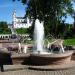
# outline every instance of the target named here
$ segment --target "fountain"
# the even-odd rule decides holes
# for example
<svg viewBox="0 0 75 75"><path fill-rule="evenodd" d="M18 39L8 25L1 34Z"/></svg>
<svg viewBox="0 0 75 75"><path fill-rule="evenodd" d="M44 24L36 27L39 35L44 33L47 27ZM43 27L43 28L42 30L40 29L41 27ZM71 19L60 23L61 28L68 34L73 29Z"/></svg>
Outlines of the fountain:
<svg viewBox="0 0 75 75"><path fill-rule="evenodd" d="M48 54L52 54L48 52L44 49L44 29L43 22L40 22L37 18L35 22L34 33L34 48L33 53ZM60 52L64 52L64 49L62 44L63 42L61 40L60 44L60 48L61 46L60 51ZM55 40L55 42L56 42L56 41Z"/></svg>
<svg viewBox="0 0 75 75"><path fill-rule="evenodd" d="M43 22L40 23L38 19L37 18L35 22L34 33L34 43L35 41L34 46L34 51L32 52L36 53L34 52L38 53L38 52L42 53L44 49L43 47L44 43L44 31Z"/></svg>
<svg viewBox="0 0 75 75"><path fill-rule="evenodd" d="M44 47L44 29L43 22L40 22L37 18L35 22L34 33L34 46L33 53L36 54L38 53L43 54L51 54L47 52Z"/></svg>
<svg viewBox="0 0 75 75"><path fill-rule="evenodd" d="M47 52L44 48L44 29L43 22L40 22L37 18L35 22L34 33L34 47L33 51L30 55L30 60L32 65L45 65L58 64L62 64L67 63L71 60L71 56L73 52L71 51L65 52L61 41L60 43L60 47L61 47L59 51L60 51L58 54L56 53ZM60 54L60 52L61 52L61 53Z"/></svg>
<svg viewBox="0 0 75 75"><path fill-rule="evenodd" d="M42 69L46 67L49 69L51 68L52 69L53 68L53 64L56 68L60 67L59 68L61 67L56 65L60 64L58 65L63 65L62 68L64 65L65 64L69 64L71 62L71 58L73 51L64 51L63 44L62 46L63 42L63 41L60 40L60 41L55 40L52 44L56 43L56 46L58 41L58 45L60 48L58 54L55 50L55 52L53 51L49 52L44 46L44 28L43 23L45 22L41 22L37 19L35 20L34 33L34 46L32 52L28 53L27 52L28 45L25 45L23 51L23 52L22 54L21 47L21 43L18 44L19 50L18 49L19 52L20 53L15 55L17 56L13 55L11 56L13 61L13 64L16 64L14 63L19 64L26 64L24 63L32 65L31 67L33 68L37 68L38 67L35 67L40 65L42 68ZM48 49L49 47L50 43L49 45L48 43ZM34 67L33 65L34 65L36 66ZM50 67L51 65L52 67ZM29 22L28 23L29 25Z"/></svg>

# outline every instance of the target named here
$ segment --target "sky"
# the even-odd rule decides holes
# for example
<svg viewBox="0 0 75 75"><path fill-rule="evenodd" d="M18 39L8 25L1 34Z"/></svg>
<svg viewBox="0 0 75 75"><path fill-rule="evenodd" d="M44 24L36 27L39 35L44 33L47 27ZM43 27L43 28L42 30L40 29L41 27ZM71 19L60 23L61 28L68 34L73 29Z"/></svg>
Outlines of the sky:
<svg viewBox="0 0 75 75"><path fill-rule="evenodd" d="M20 2L16 0L16 2L14 2L11 0L0 0L0 21L6 21L8 23L12 23L12 15L14 10L16 10L16 14L19 18L19 16L22 17L25 15L25 9L26 11L25 7L26 9L26 5L24 5ZM67 20L66 18L66 23L72 24L74 21L71 17L72 16L68 16ZM75 4L73 6L75 9Z"/></svg>
<svg viewBox="0 0 75 75"><path fill-rule="evenodd" d="M73 24L74 20L70 15L68 15L66 21L64 22L71 24ZM73 7L75 11L75 3L73 3Z"/></svg>
<svg viewBox="0 0 75 75"><path fill-rule="evenodd" d="M22 3L18 1L14 2L11 0L0 0L0 21L7 21L9 23L13 22L12 21L12 15L14 10L16 10L16 15L18 16L22 16L23 17L25 13L25 8L26 6L22 4Z"/></svg>

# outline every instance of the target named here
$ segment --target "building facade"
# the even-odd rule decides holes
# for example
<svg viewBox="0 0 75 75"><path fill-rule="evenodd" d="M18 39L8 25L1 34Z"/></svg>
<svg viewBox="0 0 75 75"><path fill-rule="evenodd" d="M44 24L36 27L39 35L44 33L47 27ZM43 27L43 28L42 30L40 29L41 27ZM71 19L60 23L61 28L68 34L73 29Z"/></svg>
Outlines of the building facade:
<svg viewBox="0 0 75 75"><path fill-rule="evenodd" d="M30 21L30 20L27 16L26 18L22 17L17 17L16 15L16 11L14 11L13 14L13 22L12 22L13 24L13 28L30 28L28 27L32 26L32 21Z"/></svg>

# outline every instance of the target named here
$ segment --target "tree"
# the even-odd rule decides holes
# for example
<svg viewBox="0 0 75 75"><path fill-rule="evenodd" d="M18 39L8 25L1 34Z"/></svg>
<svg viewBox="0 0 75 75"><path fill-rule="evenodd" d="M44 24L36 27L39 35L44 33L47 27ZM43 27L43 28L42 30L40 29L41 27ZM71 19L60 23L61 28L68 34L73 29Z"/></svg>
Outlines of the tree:
<svg viewBox="0 0 75 75"><path fill-rule="evenodd" d="M67 14L72 15L73 11L72 3L71 3L72 0L44 0L45 2L44 3L46 3L46 5L43 7L45 11L41 12L44 13L45 15L42 16L43 17L44 16L44 20L46 23L45 23L45 28L48 31L48 35L50 32L52 35L57 36L57 34L58 32L57 31L58 31L58 29L57 30L58 26L60 26L60 23L62 23L62 17L65 17L66 18L67 17ZM62 27L62 29L61 28L59 32L62 32L63 29L66 27L64 26L64 22L63 25L61 26ZM41 2L41 6L43 6ZM48 2L46 3L46 2ZM49 3L47 4L47 3ZM45 16L45 15L47 15ZM37 3L38 4L38 3ZM48 5L49 4L49 5ZM44 7L45 7L45 8ZM44 12L45 12L45 13ZM41 16L40 17L41 17ZM63 27L62 27L63 26Z"/></svg>
<svg viewBox="0 0 75 75"><path fill-rule="evenodd" d="M11 31L8 27L7 22L2 22L4 21L0 22L0 34L10 34L11 32Z"/></svg>
<svg viewBox="0 0 75 75"><path fill-rule="evenodd" d="M53 34L54 36L58 35L56 33L59 22L61 23L62 21L62 17L65 17L66 18L68 13L70 16L73 12L72 2L74 2L74 0L29 0L29 2L27 3L28 0L18 0L20 1L24 4L27 4L28 5L27 9L26 13L27 11L26 15L27 15L34 18L34 19L38 18L41 22L42 19L44 22L44 24L47 36L49 34Z"/></svg>

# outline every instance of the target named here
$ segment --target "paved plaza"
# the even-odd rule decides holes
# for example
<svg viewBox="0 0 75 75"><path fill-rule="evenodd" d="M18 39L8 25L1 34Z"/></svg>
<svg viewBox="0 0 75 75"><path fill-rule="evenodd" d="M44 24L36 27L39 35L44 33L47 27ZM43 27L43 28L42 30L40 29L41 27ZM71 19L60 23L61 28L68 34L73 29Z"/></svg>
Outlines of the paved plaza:
<svg viewBox="0 0 75 75"><path fill-rule="evenodd" d="M37 70L33 70L29 69L25 66L18 65L10 66L6 66L8 65L4 66L5 70L4 72L0 72L0 75L75 75L75 67L73 68L62 70L48 71L44 70L44 71Z"/></svg>

